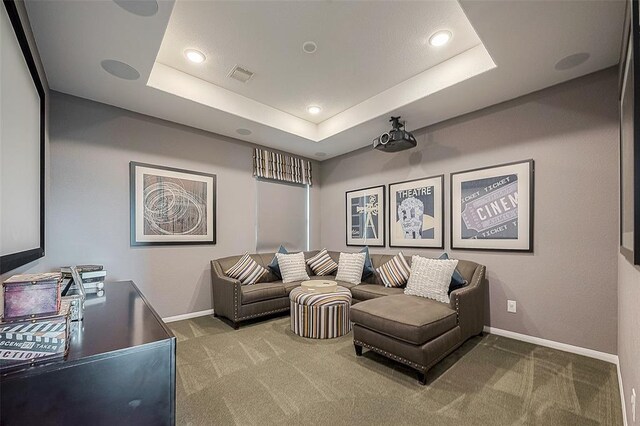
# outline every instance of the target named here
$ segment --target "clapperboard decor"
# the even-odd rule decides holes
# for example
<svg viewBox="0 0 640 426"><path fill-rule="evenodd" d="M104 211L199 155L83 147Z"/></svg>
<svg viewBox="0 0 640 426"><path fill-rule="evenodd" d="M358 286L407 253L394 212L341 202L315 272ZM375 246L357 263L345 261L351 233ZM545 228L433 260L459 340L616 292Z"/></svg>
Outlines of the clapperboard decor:
<svg viewBox="0 0 640 426"><path fill-rule="evenodd" d="M69 310L70 306L68 302L62 301L59 313L53 316L7 322L0 322L0 372L18 367L52 359L64 357L68 351L70 319Z"/></svg>
<svg viewBox="0 0 640 426"><path fill-rule="evenodd" d="M533 252L534 165L533 160L518 162L455 173L451 174L451 249L468 249Z"/></svg>

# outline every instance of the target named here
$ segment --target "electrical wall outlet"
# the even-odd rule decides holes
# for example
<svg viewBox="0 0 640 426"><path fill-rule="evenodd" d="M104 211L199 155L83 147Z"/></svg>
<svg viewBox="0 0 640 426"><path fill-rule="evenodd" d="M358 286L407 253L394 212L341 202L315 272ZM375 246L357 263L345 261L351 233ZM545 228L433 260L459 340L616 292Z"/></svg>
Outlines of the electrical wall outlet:
<svg viewBox="0 0 640 426"><path fill-rule="evenodd" d="M516 313L517 309L517 302L514 300L507 300L507 311L512 313Z"/></svg>
<svg viewBox="0 0 640 426"><path fill-rule="evenodd" d="M635 424L636 420L636 391L634 387L632 390L630 400L631 398L631 406L632 420Z"/></svg>

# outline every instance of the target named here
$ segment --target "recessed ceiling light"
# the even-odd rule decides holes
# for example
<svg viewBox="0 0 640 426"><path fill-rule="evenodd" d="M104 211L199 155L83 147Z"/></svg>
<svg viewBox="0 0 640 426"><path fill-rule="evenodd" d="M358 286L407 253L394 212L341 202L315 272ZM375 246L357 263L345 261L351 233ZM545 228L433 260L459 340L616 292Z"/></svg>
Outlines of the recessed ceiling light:
<svg viewBox="0 0 640 426"><path fill-rule="evenodd" d="M450 39L452 35L453 34L449 31L445 30L442 30L435 33L429 38L429 42L432 46L439 47L445 45Z"/></svg>
<svg viewBox="0 0 640 426"><path fill-rule="evenodd" d="M204 54L201 52L197 50L193 49L188 49L184 51L184 53L185 57L189 60L194 63L200 63L204 62L206 58Z"/></svg>
<svg viewBox="0 0 640 426"><path fill-rule="evenodd" d="M127 80L137 80L140 76L139 72L134 68L127 64L121 61L109 59L101 61L101 65L104 70L110 74L116 77Z"/></svg>
<svg viewBox="0 0 640 426"><path fill-rule="evenodd" d="M309 54L314 53L317 49L317 45L315 42L311 41L307 41L303 43L302 47L304 52Z"/></svg>
<svg viewBox="0 0 640 426"><path fill-rule="evenodd" d="M322 108L318 106L314 105L312 105L307 107L307 111L311 114L315 115L320 113L322 110Z"/></svg>
<svg viewBox="0 0 640 426"><path fill-rule="evenodd" d="M236 130L236 133L246 136L247 135L251 135L252 133L253 132L248 129L242 128L240 128Z"/></svg>
<svg viewBox="0 0 640 426"><path fill-rule="evenodd" d="M318 152L314 154L318 157L325 157L327 154L324 152Z"/></svg>

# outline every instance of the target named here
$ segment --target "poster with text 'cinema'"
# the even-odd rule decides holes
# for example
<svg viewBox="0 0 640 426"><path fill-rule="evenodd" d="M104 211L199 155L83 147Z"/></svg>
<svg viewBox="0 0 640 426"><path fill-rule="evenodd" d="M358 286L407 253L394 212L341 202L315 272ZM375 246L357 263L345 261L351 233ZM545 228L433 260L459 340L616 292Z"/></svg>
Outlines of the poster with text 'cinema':
<svg viewBox="0 0 640 426"><path fill-rule="evenodd" d="M533 229L533 160L455 173L451 177L452 229L452 248L465 249L532 251Z"/></svg>

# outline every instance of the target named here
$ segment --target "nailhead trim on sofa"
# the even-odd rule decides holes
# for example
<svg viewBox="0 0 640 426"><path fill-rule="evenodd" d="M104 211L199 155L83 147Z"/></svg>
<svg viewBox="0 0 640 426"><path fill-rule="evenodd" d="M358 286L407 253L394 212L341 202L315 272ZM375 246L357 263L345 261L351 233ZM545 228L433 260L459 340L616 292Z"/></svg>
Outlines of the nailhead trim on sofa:
<svg viewBox="0 0 640 426"><path fill-rule="evenodd" d="M427 372L428 368L393 354L371 345L354 339L354 344L360 346L365 347L373 351L381 354L396 361L400 362L422 372Z"/></svg>
<svg viewBox="0 0 640 426"><path fill-rule="evenodd" d="M282 308L270 311L259 313L261 314L255 314L237 318L238 321L253 318L259 317L267 315L274 313L282 312L290 310L290 307L285 307L287 308Z"/></svg>

